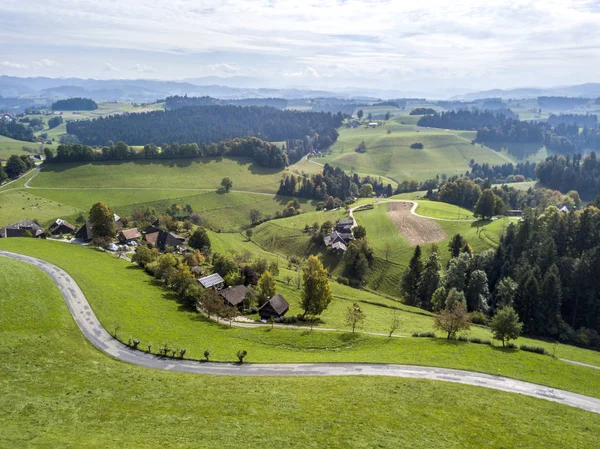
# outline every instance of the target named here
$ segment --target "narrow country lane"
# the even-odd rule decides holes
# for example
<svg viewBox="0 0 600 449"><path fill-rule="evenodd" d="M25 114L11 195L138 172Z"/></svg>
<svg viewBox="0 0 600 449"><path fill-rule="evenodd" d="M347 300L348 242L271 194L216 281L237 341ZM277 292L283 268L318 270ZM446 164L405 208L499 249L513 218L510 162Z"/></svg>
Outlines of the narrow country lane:
<svg viewBox="0 0 600 449"><path fill-rule="evenodd" d="M47 273L59 288L75 321L88 340L98 349L115 358L136 365L156 369L200 374L242 376L337 376L360 375L417 378L450 382L487 388L525 395L550 401L600 414L600 399L504 377L460 370L431 367L404 365L358 363L309 363L263 364L205 363L187 360L170 359L133 350L116 340L104 329L95 315L82 291L69 274L51 263L32 257L0 250L0 256L6 257L22 261L37 267Z"/></svg>

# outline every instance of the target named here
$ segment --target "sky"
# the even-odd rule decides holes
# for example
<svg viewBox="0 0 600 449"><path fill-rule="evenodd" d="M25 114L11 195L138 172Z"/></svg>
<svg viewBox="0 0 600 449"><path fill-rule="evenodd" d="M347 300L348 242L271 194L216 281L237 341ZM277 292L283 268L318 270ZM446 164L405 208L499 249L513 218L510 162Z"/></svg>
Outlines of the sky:
<svg viewBox="0 0 600 449"><path fill-rule="evenodd" d="M216 76L268 87L305 87L329 89L354 86L409 90L442 89L479 89L556 86L600 81L600 0L546 0L542 1L466 0L443 1L369 0L198 0L194 1L132 0L1 0L0 5L0 75L98 78L182 80Z"/></svg>

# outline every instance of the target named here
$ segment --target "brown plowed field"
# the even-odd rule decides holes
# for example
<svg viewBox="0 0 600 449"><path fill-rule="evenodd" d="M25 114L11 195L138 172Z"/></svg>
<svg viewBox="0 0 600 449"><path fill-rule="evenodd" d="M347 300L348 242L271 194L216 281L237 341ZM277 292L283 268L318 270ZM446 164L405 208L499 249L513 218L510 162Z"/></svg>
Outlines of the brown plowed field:
<svg viewBox="0 0 600 449"><path fill-rule="evenodd" d="M395 202L387 204L387 214L397 227L400 232L404 235L410 244L414 246L429 243L439 242L446 239L447 235L444 230L436 221L414 215L410 212L413 206L413 202Z"/></svg>

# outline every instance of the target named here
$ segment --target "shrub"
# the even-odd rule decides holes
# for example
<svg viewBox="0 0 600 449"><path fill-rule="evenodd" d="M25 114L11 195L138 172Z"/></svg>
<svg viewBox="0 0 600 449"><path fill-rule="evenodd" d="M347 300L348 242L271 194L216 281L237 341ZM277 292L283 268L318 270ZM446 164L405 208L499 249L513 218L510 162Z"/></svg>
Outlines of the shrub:
<svg viewBox="0 0 600 449"><path fill-rule="evenodd" d="M179 352L180 358L184 358L185 353L187 352L185 348L183 348L179 350Z"/></svg>
<svg viewBox="0 0 600 449"><path fill-rule="evenodd" d="M486 340L476 337L472 337L468 339L469 342L477 344L492 345L492 344L491 340L486 339Z"/></svg>
<svg viewBox="0 0 600 449"><path fill-rule="evenodd" d="M475 311L470 314L472 323L482 325L487 325L488 321L487 317L484 313L479 311Z"/></svg>
<svg viewBox="0 0 600 449"><path fill-rule="evenodd" d="M518 348L516 344L514 343L507 343L506 346L507 348L512 349L516 349Z"/></svg>
<svg viewBox="0 0 600 449"><path fill-rule="evenodd" d="M418 142L411 144L410 148L413 149L418 149L420 150L424 148L424 145L422 143Z"/></svg>
<svg viewBox="0 0 600 449"><path fill-rule="evenodd" d="M242 364L244 360L244 359L247 355L247 351L243 350L239 350L236 354L236 355L238 359L240 364Z"/></svg>
<svg viewBox="0 0 600 449"><path fill-rule="evenodd" d="M519 348L524 351L531 352L543 355L550 355L546 350L546 349L540 346L534 346L522 344Z"/></svg>
<svg viewBox="0 0 600 449"><path fill-rule="evenodd" d="M210 353L210 351L209 350L205 350L203 354L205 358L206 361L209 361Z"/></svg>
<svg viewBox="0 0 600 449"><path fill-rule="evenodd" d="M295 324L299 321L298 320L296 316L283 316L285 317L280 317L276 319L275 320L276 323L287 324Z"/></svg>
<svg viewBox="0 0 600 449"><path fill-rule="evenodd" d="M337 282L344 285L349 285L349 281L348 278L342 276L338 276L336 279Z"/></svg>
<svg viewBox="0 0 600 449"><path fill-rule="evenodd" d="M412 337L419 337L432 338L436 338L436 334L433 332L414 332L413 334L412 332Z"/></svg>

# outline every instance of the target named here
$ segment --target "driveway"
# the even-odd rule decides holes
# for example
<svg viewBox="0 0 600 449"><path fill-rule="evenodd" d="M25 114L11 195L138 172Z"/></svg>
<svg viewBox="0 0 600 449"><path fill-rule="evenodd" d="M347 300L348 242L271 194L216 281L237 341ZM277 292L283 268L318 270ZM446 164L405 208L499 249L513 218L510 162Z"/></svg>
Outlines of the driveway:
<svg viewBox="0 0 600 449"><path fill-rule="evenodd" d="M25 262L37 267L48 274L59 288L75 321L88 340L99 350L119 360L143 367L172 371L201 374L239 376L340 376L363 375L426 379L470 385L521 394L550 401L600 414L600 399L504 377L467 371L433 367L402 365L358 363L314 363L264 364L204 363L195 361L170 359L133 350L116 340L104 329L95 315L82 291L70 275L51 263L32 257L0 250L0 255Z"/></svg>

